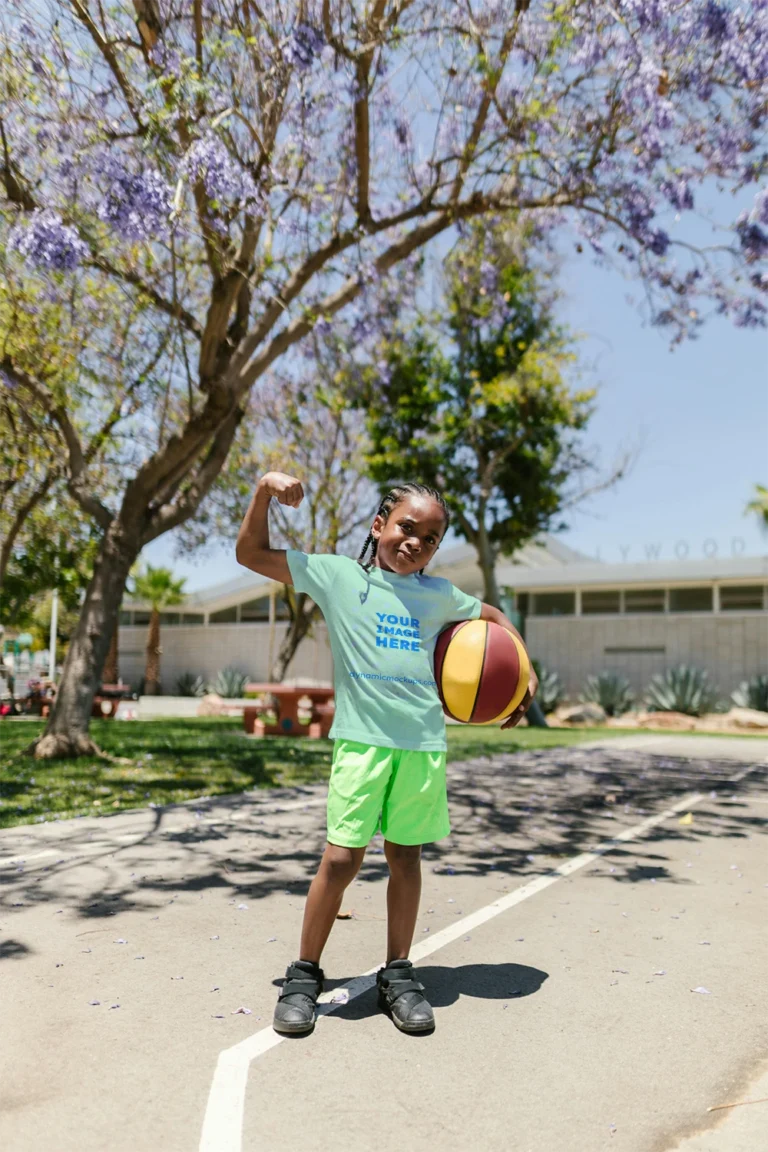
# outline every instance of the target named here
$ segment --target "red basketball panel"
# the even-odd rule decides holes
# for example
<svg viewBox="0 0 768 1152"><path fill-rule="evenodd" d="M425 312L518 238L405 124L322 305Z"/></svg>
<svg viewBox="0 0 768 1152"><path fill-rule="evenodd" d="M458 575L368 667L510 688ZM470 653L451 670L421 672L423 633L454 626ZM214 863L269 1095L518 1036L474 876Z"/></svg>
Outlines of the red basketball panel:
<svg viewBox="0 0 768 1152"><path fill-rule="evenodd" d="M439 635L435 644L434 659L434 669L437 686L444 712L453 718L457 719L447 706L443 695L442 684L442 672L445 656L451 641L458 631L466 625L468 621L460 621L446 627Z"/></svg>
<svg viewBox="0 0 768 1152"><path fill-rule="evenodd" d="M471 721L475 723L485 723L500 715L512 699L520 677L520 663L517 648L511 635L506 628L493 622L488 622L488 631L481 680Z"/></svg>

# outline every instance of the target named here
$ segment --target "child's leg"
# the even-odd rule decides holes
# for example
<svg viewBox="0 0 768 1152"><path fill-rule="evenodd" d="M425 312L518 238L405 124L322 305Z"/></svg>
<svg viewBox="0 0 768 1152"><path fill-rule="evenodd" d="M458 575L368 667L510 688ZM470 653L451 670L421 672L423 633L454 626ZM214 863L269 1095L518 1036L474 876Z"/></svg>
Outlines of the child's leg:
<svg viewBox="0 0 768 1152"><path fill-rule="evenodd" d="M300 950L300 960L318 963L341 905L344 892L358 872L365 854L365 848L346 848L328 842L319 869L310 886L304 914Z"/></svg>
<svg viewBox="0 0 768 1152"><path fill-rule="evenodd" d="M385 840L384 849L390 872L387 894L388 917L387 932L387 965L393 960L408 958L417 920L421 890L421 845L401 845Z"/></svg>

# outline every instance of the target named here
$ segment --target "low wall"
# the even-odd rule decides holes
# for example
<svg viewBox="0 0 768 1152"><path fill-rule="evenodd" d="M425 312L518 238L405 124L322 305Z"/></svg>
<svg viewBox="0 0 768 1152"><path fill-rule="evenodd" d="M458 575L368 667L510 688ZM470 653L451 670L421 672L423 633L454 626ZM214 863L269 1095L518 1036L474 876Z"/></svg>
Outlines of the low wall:
<svg viewBox="0 0 768 1152"><path fill-rule="evenodd" d="M743 679L768 671L768 612L753 612L731 616L727 614L672 614L639 616L531 617L526 621L526 641L531 654L549 670L557 672L568 695L575 698L582 690L587 676L607 669L625 675L636 692L643 692L653 674L682 663L705 669L723 696L728 696Z"/></svg>
<svg viewBox="0 0 768 1152"><path fill-rule="evenodd" d="M270 627L268 623L229 624L168 626L161 631L161 683L165 694L175 694L178 677L188 672L210 681L225 667L233 666L246 673L250 681L266 681L269 675ZM325 623L315 625L315 634L303 641L286 673L286 678L324 683L332 681L332 662ZM122 681L136 685L144 674L147 627L121 626L119 630L119 667ZM275 625L274 652L276 656L287 629L285 622Z"/></svg>

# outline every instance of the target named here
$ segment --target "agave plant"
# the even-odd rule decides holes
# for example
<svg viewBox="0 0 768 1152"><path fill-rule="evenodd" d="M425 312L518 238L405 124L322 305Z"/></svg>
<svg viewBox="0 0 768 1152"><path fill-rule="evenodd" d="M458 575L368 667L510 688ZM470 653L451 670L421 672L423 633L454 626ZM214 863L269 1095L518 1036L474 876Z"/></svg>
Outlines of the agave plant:
<svg viewBox="0 0 768 1152"><path fill-rule="evenodd" d="M557 673L547 670L537 661L533 661L534 668L539 679L539 684L536 699L545 714L553 711L561 701L563 694L562 685Z"/></svg>
<svg viewBox="0 0 768 1152"><path fill-rule="evenodd" d="M602 707L608 716L618 716L628 711L632 705L634 698L630 685L626 678L617 673L610 671L606 671L588 677L581 697L581 701L597 703Z"/></svg>
<svg viewBox="0 0 768 1152"><path fill-rule="evenodd" d="M705 671L686 665L680 665L652 678L646 693L648 705L651 711L673 711L695 716L700 715L711 710L716 701L716 694Z"/></svg>
<svg viewBox="0 0 768 1152"><path fill-rule="evenodd" d="M732 701L739 707L749 708L768 712L768 676L758 674L741 683L731 696Z"/></svg>
<svg viewBox="0 0 768 1152"><path fill-rule="evenodd" d="M232 666L228 666L219 672L216 678L209 686L209 691L225 698L238 698L242 697L249 679L249 675Z"/></svg>
<svg viewBox="0 0 768 1152"><path fill-rule="evenodd" d="M206 684L203 676L194 674L190 672L186 672L179 677L177 681L177 691L178 695L186 697L202 697L206 691Z"/></svg>

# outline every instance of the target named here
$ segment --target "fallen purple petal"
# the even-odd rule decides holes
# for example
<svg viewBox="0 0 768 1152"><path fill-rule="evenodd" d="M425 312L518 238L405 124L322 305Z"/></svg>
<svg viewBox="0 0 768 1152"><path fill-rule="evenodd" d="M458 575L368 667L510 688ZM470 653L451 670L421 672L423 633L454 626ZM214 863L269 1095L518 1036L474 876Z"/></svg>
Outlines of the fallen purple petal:
<svg viewBox="0 0 768 1152"><path fill-rule="evenodd" d="M710 995L711 993L709 990L702 986L698 986L698 987L691 989L692 992L702 994Z"/></svg>
<svg viewBox="0 0 768 1152"><path fill-rule="evenodd" d="M242 1006L232 1012L231 1014L246 1014L244 1015L252 1014L252 1009Z"/></svg>

